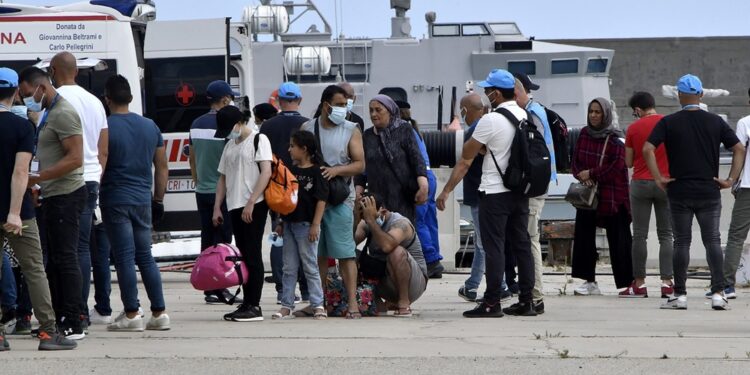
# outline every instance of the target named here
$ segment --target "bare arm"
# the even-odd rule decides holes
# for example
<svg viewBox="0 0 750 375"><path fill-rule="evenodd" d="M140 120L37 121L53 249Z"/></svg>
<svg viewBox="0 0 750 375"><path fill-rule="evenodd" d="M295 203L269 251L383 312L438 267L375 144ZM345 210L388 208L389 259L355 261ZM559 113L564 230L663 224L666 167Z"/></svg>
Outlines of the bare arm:
<svg viewBox="0 0 750 375"><path fill-rule="evenodd" d="M739 142L732 147L733 154L732 163L730 171L729 177L732 181L736 181L739 177L741 173L743 167L745 155L745 146Z"/></svg>
<svg viewBox="0 0 750 375"><path fill-rule="evenodd" d="M42 171L40 171L39 176L30 178L31 182L36 183L39 181L46 181L56 179L66 175L78 168L82 167L83 163L83 152L82 135L73 135L62 140L62 144L65 156L54 165Z"/></svg>
<svg viewBox="0 0 750 375"><path fill-rule="evenodd" d="M194 149L192 145L190 145L189 148L189 163L191 174L192 179L194 183L198 184L198 180L197 173L195 163L195 158Z"/></svg>
<svg viewBox="0 0 750 375"><path fill-rule="evenodd" d="M626 147L625 150L625 161L627 168L633 168L634 155L634 151L631 147Z"/></svg>
<svg viewBox="0 0 750 375"><path fill-rule="evenodd" d="M357 129L353 133L348 145L348 151L352 162L347 165L342 165L334 167L337 175L347 177L360 175L364 172L365 168L364 152L361 132Z"/></svg>
<svg viewBox="0 0 750 375"><path fill-rule="evenodd" d="M475 139L471 138L464 145L461 158L456 164L453 169L450 177L448 181L445 185L437 200L437 205L438 209L443 210L445 209L445 202L449 194L454 190L456 186L464 177L468 171L476 156L484 146L484 145Z"/></svg>
<svg viewBox="0 0 750 375"><path fill-rule="evenodd" d="M98 159L102 169L102 176L105 170L108 158L108 147L109 141L108 130L109 129L105 128L101 130L99 139L98 144Z"/></svg>
<svg viewBox="0 0 750 375"><path fill-rule="evenodd" d="M224 174L220 174L217 184L215 196L215 201L214 210L221 212L221 205L224 201L226 194L226 177Z"/></svg>
<svg viewBox="0 0 750 375"><path fill-rule="evenodd" d="M262 161L258 163L260 170L259 176L247 205L254 205L257 200L264 194L266 188L270 180L271 174L271 161Z"/></svg>
<svg viewBox="0 0 750 375"><path fill-rule="evenodd" d="M399 220L394 223L389 231L386 232L373 220L366 219L371 232L372 240L384 253L388 254L395 250L405 239L413 236L413 229L407 220Z"/></svg>
<svg viewBox="0 0 750 375"><path fill-rule="evenodd" d="M166 187L168 178L168 166L164 145L156 149L153 162L155 168L154 181L154 199L159 202L163 201L164 196L166 191Z"/></svg>
<svg viewBox="0 0 750 375"><path fill-rule="evenodd" d="M361 219L356 221L355 222L355 232L354 234L355 244L359 244L366 239L366 232L365 228L367 224L362 220Z"/></svg>

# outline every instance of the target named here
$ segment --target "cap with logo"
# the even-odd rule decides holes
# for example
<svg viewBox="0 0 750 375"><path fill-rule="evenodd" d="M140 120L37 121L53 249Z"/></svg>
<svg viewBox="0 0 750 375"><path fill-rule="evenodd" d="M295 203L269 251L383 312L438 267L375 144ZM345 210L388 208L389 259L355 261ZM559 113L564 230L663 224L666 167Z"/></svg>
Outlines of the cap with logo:
<svg viewBox="0 0 750 375"><path fill-rule="evenodd" d="M524 73L513 73L513 76L519 80L523 86L526 92L529 92L535 90L539 90L540 86L532 82L528 76Z"/></svg>
<svg viewBox="0 0 750 375"><path fill-rule="evenodd" d="M486 79L486 80L478 82L477 85L480 87L486 88L491 87L505 89L511 89L515 88L515 79L513 75L507 71L502 69L493 69L489 74Z"/></svg>
<svg viewBox="0 0 750 375"><path fill-rule="evenodd" d="M206 96L210 99L217 99L228 96L237 97L241 95L239 92L234 91L228 83L221 80L217 80L210 83L207 87L206 92Z"/></svg>
<svg viewBox="0 0 750 375"><path fill-rule="evenodd" d="M285 82L281 84L278 90L278 97L282 99L293 100L298 99L302 97L301 91L298 85L291 81L289 82Z"/></svg>
<svg viewBox="0 0 750 375"><path fill-rule="evenodd" d="M702 83L700 79L696 76L690 74L686 74L679 79L677 83L677 90L681 93L692 95L697 95L703 93Z"/></svg>
<svg viewBox="0 0 750 375"><path fill-rule="evenodd" d="M217 138L226 138L230 133L236 124L243 120L245 116L239 108L229 105L218 111L216 115L217 127L214 137Z"/></svg>
<svg viewBox="0 0 750 375"><path fill-rule="evenodd" d="M14 88L18 87L18 74L13 70L8 68L2 67L4 68L0 68L0 87L5 88Z"/></svg>

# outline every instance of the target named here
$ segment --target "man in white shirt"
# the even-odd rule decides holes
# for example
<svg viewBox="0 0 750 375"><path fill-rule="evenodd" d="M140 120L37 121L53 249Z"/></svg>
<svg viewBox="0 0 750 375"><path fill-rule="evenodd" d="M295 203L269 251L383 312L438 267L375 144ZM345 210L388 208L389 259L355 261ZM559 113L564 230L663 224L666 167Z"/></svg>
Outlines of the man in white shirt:
<svg viewBox="0 0 750 375"><path fill-rule="evenodd" d="M736 298L735 283L735 278L741 257L745 241L750 230L750 161L748 161L748 153L746 150L743 170L740 176L739 187L735 195L736 200L733 208L730 226L728 233L728 240L725 251L724 266L725 289L724 294L727 299L732 299ZM736 134L739 141L747 147L750 140L750 116L746 116L738 121L736 128ZM750 97L750 88L747 93ZM712 296L707 295L708 299Z"/></svg>
<svg viewBox="0 0 750 375"><path fill-rule="evenodd" d="M49 74L58 93L74 107L80 118L83 130L83 175L88 193L79 221L79 234L78 257L82 280L82 298L81 315L85 318L83 323L88 323L89 312L87 304L91 281L91 259L90 242L93 218L99 196L99 188L100 180L107 162L108 148L108 127L106 113L102 103L99 99L77 84L75 79L78 73L77 65L75 56L68 52L61 52L54 56L50 63ZM95 275L95 288L100 288L109 283L109 267L107 267L107 275ZM109 254L93 254L107 260L108 265ZM103 316L111 315L111 311L103 311L96 314Z"/></svg>
<svg viewBox="0 0 750 375"><path fill-rule="evenodd" d="M507 169L511 153L511 147L516 128L505 115L496 112L505 109L519 120L527 119L527 113L515 101L515 77L503 69L494 69L485 80L477 84L483 88L495 111L484 115L479 121L471 138L464 145L461 159L456 165L449 180L437 200L438 209L444 210L447 197L466 173L477 155L483 148L490 153L484 158L480 188L479 217L482 241L485 252L487 288L482 302L474 309L462 313L466 318L495 317L502 317L503 313L511 315L536 316L532 300L532 290L534 283L534 264L527 227L529 214L529 199L522 194L510 191L504 184L499 171ZM506 309L501 309L500 302L502 290L500 286L504 274L506 250L513 252L518 264L520 293L519 302ZM510 248L506 249L506 236L510 238Z"/></svg>

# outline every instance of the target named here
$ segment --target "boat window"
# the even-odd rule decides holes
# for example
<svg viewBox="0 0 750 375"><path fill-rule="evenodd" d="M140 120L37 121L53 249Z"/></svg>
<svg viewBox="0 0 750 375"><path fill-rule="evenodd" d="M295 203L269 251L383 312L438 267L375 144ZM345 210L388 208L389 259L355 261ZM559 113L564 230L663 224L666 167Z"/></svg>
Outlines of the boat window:
<svg viewBox="0 0 750 375"><path fill-rule="evenodd" d="M395 101L403 101L408 102L408 97L406 92L403 88L397 87L387 87L380 90L379 93L380 94L388 96Z"/></svg>
<svg viewBox="0 0 750 375"><path fill-rule="evenodd" d="M490 25L494 34L499 35L513 35L520 34L520 31L517 26L513 23L494 23Z"/></svg>
<svg viewBox="0 0 750 375"><path fill-rule="evenodd" d="M462 35L467 36L471 36L490 35L485 25L479 24L469 24L467 25L462 25Z"/></svg>
<svg viewBox="0 0 750 375"><path fill-rule="evenodd" d="M536 75L536 61L509 61L507 66L510 73L523 73L527 75Z"/></svg>
<svg viewBox="0 0 750 375"><path fill-rule="evenodd" d="M607 69L608 59L604 58L598 58L594 59L588 59L587 73L591 74L594 73L605 73Z"/></svg>
<svg viewBox="0 0 750 375"><path fill-rule="evenodd" d="M432 36L436 37L453 36L460 36L459 24L442 24L440 25L432 25Z"/></svg>
<svg viewBox="0 0 750 375"><path fill-rule="evenodd" d="M555 75L560 74L574 74L578 73L578 69L579 61L578 59L568 59L566 60L553 60L551 63L551 74Z"/></svg>

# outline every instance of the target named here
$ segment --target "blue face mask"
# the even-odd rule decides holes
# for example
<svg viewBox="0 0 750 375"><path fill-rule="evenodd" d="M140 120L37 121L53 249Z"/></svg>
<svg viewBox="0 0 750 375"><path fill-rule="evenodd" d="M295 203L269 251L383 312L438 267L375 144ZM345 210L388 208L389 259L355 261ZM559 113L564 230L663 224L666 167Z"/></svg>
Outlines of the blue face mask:
<svg viewBox="0 0 750 375"><path fill-rule="evenodd" d="M239 131L233 131L235 130L231 131L227 137L227 139L232 140L238 139L240 136L241 135Z"/></svg>
<svg viewBox="0 0 750 375"><path fill-rule="evenodd" d="M384 222L384 218L382 216L378 216L376 219L376 224L381 227L383 226Z"/></svg>
<svg viewBox="0 0 750 375"><path fill-rule="evenodd" d="M44 99L45 94L43 94L41 99L37 102L38 101L35 101L34 97L39 87L38 85L37 87L32 95L28 97L23 98L24 105L31 111L34 112L40 112L43 110L42 106L42 102Z"/></svg>
<svg viewBox="0 0 750 375"><path fill-rule="evenodd" d="M342 125L345 121L345 120L347 113L347 108L345 107L337 107L331 106L331 112L328 116L330 121L337 125Z"/></svg>
<svg viewBox="0 0 750 375"><path fill-rule="evenodd" d="M10 111L14 114L25 119L28 119L27 107L25 106L19 105L15 105L11 107Z"/></svg>
<svg viewBox="0 0 750 375"><path fill-rule="evenodd" d="M347 108L346 106L347 112L352 112L354 101L353 99L347 99Z"/></svg>

